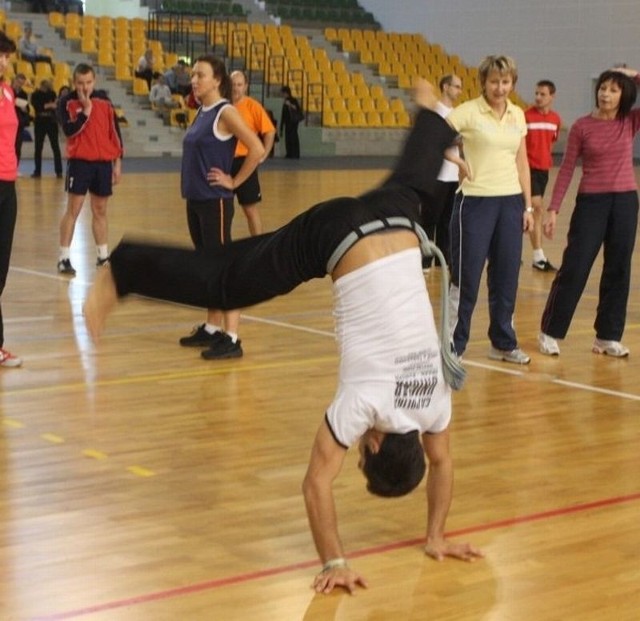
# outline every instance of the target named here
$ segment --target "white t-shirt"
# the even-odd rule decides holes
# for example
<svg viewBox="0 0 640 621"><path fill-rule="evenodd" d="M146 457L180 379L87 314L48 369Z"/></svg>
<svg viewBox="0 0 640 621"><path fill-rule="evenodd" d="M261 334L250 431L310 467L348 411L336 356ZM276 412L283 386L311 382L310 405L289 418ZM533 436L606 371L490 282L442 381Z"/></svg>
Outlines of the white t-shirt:
<svg viewBox="0 0 640 621"><path fill-rule="evenodd" d="M459 169L457 165L445 159L444 160L437 179L444 182L459 182ZM439 100L436 105L435 110L442 118L446 119L453 109L452 107L447 106ZM455 147L456 154L460 155L458 147Z"/></svg>
<svg viewBox="0 0 640 621"><path fill-rule="evenodd" d="M406 433L414 430L437 433L448 427L451 415L451 390L443 379L438 336L421 266L420 249L412 248L377 260L339 278L334 284L336 332L341 358L337 393L327 411L326 418L335 439L346 448L352 445L370 428L391 433Z"/></svg>

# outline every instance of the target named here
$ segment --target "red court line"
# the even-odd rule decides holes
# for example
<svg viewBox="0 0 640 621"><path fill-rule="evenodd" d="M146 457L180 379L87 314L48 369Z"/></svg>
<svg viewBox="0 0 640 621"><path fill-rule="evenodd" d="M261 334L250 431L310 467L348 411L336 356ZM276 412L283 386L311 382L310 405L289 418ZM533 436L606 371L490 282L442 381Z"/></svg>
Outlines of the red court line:
<svg viewBox="0 0 640 621"><path fill-rule="evenodd" d="M74 610L34 618L32 621L58 621L77 618L95 613L187 595L260 579L316 566L319 560L315 559L292 564L184 586L146 594L125 599L108 602ZM453 537L502 528L612 506L640 500L640 492L541 512L458 529L446 533L447 537ZM349 554L349 558L357 558L424 544L424 538L417 538L363 549Z"/></svg>

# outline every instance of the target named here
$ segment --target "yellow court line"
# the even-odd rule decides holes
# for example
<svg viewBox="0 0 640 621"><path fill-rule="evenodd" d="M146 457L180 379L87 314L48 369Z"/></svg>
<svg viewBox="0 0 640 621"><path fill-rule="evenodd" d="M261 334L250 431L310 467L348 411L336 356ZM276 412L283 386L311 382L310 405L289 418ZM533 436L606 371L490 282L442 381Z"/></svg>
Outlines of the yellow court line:
<svg viewBox="0 0 640 621"><path fill-rule="evenodd" d="M157 475L154 471L143 467L134 465L127 467L127 471L137 476L142 477L151 477Z"/></svg>
<svg viewBox="0 0 640 621"><path fill-rule="evenodd" d="M19 395L53 392L58 392L68 390L86 389L88 387L99 387L123 385L152 382L177 380L236 372L244 372L294 366L298 366L337 361L337 355L313 358L299 359L282 362L278 362L250 365L237 364L232 366L228 366L189 371L150 375L143 375L132 377L126 377L110 380L102 380L94 382L81 382L70 384L58 384L46 386L11 390L3 392L3 397Z"/></svg>
<svg viewBox="0 0 640 621"><path fill-rule="evenodd" d="M104 460L108 458L108 455L105 453L96 449L85 449L81 451L82 455L89 458L97 460Z"/></svg>

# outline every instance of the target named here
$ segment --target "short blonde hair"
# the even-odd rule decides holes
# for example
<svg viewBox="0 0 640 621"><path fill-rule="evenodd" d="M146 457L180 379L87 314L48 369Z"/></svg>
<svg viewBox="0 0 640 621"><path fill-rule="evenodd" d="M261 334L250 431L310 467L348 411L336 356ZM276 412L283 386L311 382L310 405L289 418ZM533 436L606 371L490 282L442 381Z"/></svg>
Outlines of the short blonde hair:
<svg viewBox="0 0 640 621"><path fill-rule="evenodd" d="M513 81L513 85L515 86L518 76L517 66L515 61L511 57L503 55L489 55L480 64L478 70L480 84L482 91L490 73L497 71L501 75L507 74L511 76Z"/></svg>

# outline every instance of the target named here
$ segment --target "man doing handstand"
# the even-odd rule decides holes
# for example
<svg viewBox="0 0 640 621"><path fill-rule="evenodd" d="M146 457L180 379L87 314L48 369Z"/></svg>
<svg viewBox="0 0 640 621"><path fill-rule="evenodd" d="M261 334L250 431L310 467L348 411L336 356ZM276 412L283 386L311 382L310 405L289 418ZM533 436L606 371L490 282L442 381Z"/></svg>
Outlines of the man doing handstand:
<svg viewBox="0 0 640 621"><path fill-rule="evenodd" d="M343 465L348 448L359 442L362 468L369 492L386 497L408 494L421 482L425 472L425 453L429 464L427 483L428 509L425 552L437 560L450 556L470 561L483 554L470 544L451 542L445 536L445 524L452 498L453 476L448 427L451 415L451 390L444 378L438 336L422 272L419 242L420 194L432 192L445 150L453 143L456 134L436 113L421 109L394 172L381 186L356 198L338 198L316 205L274 232L229 243L214 256L187 249L124 241L112 253L110 267L100 272L84 306L89 331L96 340L118 299L131 293L197 306L230 309L246 307L288 292L305 281L331 274L335 300L336 331L340 352L339 387L317 431L303 487L309 523L323 569L313 581L316 591L328 593L337 585L353 592L358 585L366 586L366 579L348 566L338 531L332 486ZM415 100L424 107L432 108L437 100L430 85L421 83Z"/></svg>

